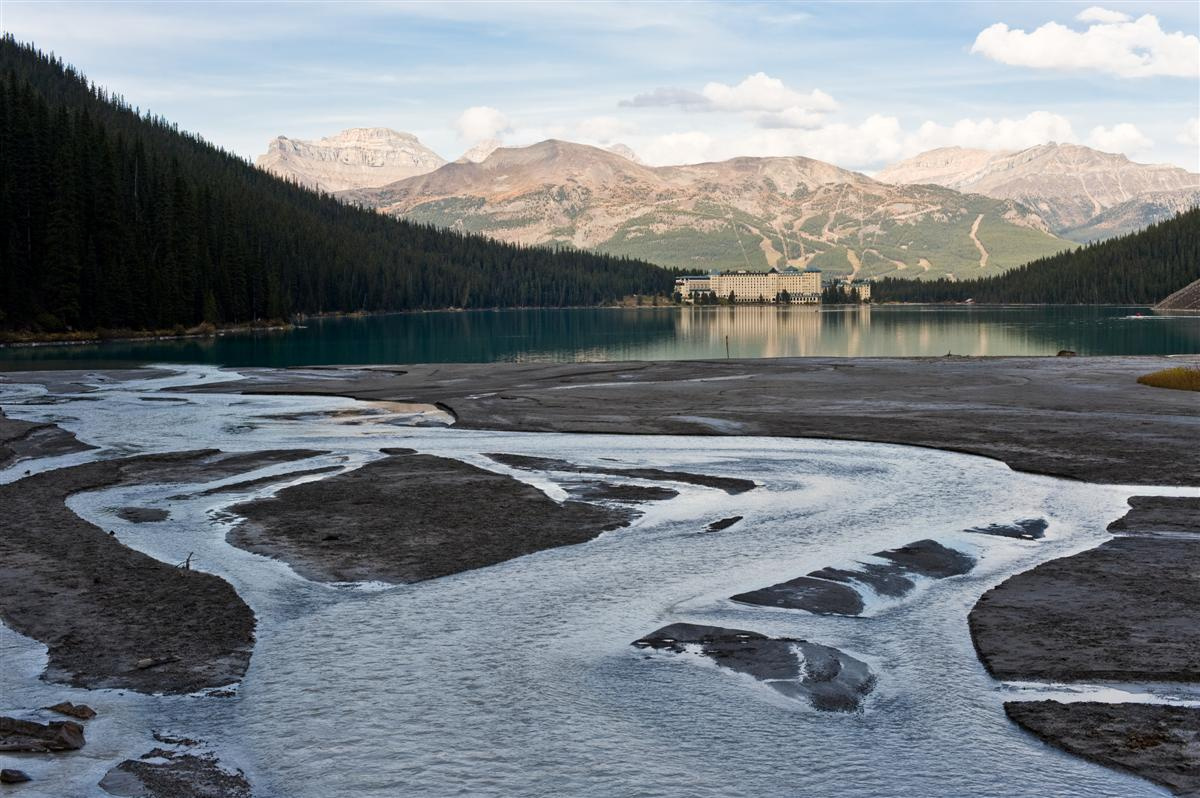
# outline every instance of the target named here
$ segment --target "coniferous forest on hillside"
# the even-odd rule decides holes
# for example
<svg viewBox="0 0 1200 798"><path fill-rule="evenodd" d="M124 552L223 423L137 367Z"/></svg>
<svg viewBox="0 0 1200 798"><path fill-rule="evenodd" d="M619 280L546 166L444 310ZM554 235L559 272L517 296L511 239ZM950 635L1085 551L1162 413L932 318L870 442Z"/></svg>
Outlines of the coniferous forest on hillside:
<svg viewBox="0 0 1200 798"><path fill-rule="evenodd" d="M975 301L981 303L1116 304L1148 305L1156 303L1175 291L1200 278L1200 209L1193 209L1140 231L1122 237L1094 243L1073 250L1037 260L1000 275L978 279L954 281L942 279L928 281L888 279L876 282L873 288L873 301L930 302Z"/></svg>
<svg viewBox="0 0 1200 798"><path fill-rule="evenodd" d="M380 216L282 181L162 119L139 113L121 98L91 84L77 70L6 35L0 49L0 330L161 329L207 322L218 324L283 318L296 313L485 307L594 305L632 294L670 294L674 274L645 262L567 249L525 248Z"/></svg>

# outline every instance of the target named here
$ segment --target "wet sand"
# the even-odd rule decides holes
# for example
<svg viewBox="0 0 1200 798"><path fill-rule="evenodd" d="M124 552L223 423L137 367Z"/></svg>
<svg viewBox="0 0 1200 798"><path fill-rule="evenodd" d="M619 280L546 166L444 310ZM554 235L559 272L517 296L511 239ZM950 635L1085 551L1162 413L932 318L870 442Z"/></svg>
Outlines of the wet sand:
<svg viewBox="0 0 1200 798"><path fill-rule="evenodd" d="M228 535L232 545L283 560L304 576L321 581L375 581L408 584L490 565L552 547L584 542L604 532L626 525L637 514L631 510L575 501L555 502L538 489L509 477L456 460L388 449L391 455L350 472L286 488L274 497L233 506L232 511L247 519Z"/></svg>
<svg viewBox="0 0 1200 798"><path fill-rule="evenodd" d="M0 615L7 626L48 646L49 658L43 678L76 686L125 688L143 692L185 693L238 681L249 663L255 622L253 613L226 581L207 573L175 567L124 546L112 536L76 515L64 503L70 494L116 485L218 479L267 465L317 454L309 451L275 452L229 455L209 450L103 461L47 471L0 486Z"/></svg>
<svg viewBox="0 0 1200 798"><path fill-rule="evenodd" d="M825 358L577 364L434 364L380 368L240 369L250 380L203 386L200 391L334 395L370 400L433 403L453 413L459 428L524 431L809 437L907 444L970 453L1002 460L1017 470L1096 482L1200 487L1200 457L1195 456L1200 424L1196 393L1157 389L1135 383L1138 375L1200 359L1155 357L1055 358Z"/></svg>
<svg viewBox="0 0 1200 798"><path fill-rule="evenodd" d="M1012 720L1051 745L1100 764L1129 772L1166 787L1178 795L1200 797L1200 708L1138 704L1110 704L1089 702L1069 703L1039 701L1005 703L1005 711Z"/></svg>

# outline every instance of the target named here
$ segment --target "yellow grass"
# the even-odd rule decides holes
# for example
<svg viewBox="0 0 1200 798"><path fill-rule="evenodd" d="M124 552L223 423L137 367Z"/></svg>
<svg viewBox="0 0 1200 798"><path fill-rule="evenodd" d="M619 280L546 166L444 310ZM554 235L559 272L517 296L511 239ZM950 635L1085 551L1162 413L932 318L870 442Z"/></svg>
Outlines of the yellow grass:
<svg viewBox="0 0 1200 798"><path fill-rule="evenodd" d="M1187 367L1181 366L1166 369L1138 377L1137 382L1148 386L1172 389L1200 391L1200 367Z"/></svg>

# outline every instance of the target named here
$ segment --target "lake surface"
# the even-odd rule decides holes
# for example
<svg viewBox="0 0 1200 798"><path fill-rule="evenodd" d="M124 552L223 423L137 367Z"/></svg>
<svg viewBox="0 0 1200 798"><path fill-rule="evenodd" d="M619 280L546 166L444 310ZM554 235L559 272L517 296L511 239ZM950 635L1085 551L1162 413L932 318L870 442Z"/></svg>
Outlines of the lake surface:
<svg viewBox="0 0 1200 798"><path fill-rule="evenodd" d="M1065 348L1086 355L1134 355L1194 353L1200 351L1200 316L1154 316L1144 307L1082 306L1001 307L939 306L868 306L851 308L775 307L535 309L395 314L352 318L311 319L301 328L288 332L230 335L207 339L123 342L76 346L49 346L0 349L0 370L43 368L94 368L159 362L276 367L307 365L450 362L543 361L564 362L813 356L1052 355Z"/></svg>
<svg viewBox="0 0 1200 798"><path fill-rule="evenodd" d="M960 796L1154 798L1163 789L1050 748L1005 719L1003 701L1026 698L1133 700L1195 704L1175 686L1141 694L1101 686L1017 684L992 680L974 654L965 619L979 595L1008 576L1107 540L1104 525L1125 512L1127 496L1155 489L1097 485L1018 473L991 459L898 446L818 440L509 433L397 426L384 415L367 424L335 413L371 406L343 398L172 393L175 402L143 402L156 389L212 381L212 369L192 367L166 378L103 385L80 401L48 395L41 387L0 383L0 405L11 417L58 423L102 449L22 463L0 472L0 480L101 457L212 446L229 452L300 446L328 454L221 481L332 464L348 469L379 457L380 446L405 446L510 474L562 499L561 474L513 471L486 457L487 452L518 453L594 464L655 466L754 479L761 487L735 496L695 485L673 484L680 496L650 505L632 527L490 567L412 585L317 584L282 563L228 545L225 508L280 486L201 497L188 485L142 485L76 494L69 507L132 547L171 564L193 554L196 566L229 580L258 616L257 640L250 668L232 698L142 695L122 690L83 690L41 681L46 647L0 625L0 694L9 708L44 706L65 699L97 707L85 749L51 759L25 756L17 764L35 777L33 795L102 796L96 785L108 766L156 747L149 730L204 739L228 765L245 768L261 798L516 796L641 796L649 798ZM699 658L644 654L629 642L675 620L718 625L832 645L868 663L879 681L860 713L825 713ZM905 599L874 599L864 617L823 616L732 603L728 596L929 536L978 559L970 574L922 585ZM966 527L1029 517L1048 519L1047 538L1037 542L963 533ZM167 521L132 525L113 513L129 505L170 508ZM746 520L723 532L704 532L709 521L736 514Z"/></svg>

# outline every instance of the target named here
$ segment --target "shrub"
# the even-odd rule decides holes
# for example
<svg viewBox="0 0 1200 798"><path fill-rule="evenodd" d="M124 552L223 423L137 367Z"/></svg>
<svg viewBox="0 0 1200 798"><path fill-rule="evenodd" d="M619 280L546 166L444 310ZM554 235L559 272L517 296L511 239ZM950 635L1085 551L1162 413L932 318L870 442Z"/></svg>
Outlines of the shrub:
<svg viewBox="0 0 1200 798"><path fill-rule="evenodd" d="M1162 370L1138 377L1138 383L1154 387L1183 390L1200 391L1200 367L1179 366Z"/></svg>

